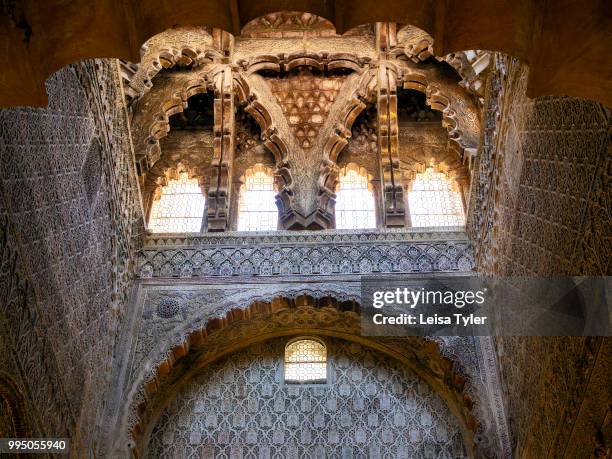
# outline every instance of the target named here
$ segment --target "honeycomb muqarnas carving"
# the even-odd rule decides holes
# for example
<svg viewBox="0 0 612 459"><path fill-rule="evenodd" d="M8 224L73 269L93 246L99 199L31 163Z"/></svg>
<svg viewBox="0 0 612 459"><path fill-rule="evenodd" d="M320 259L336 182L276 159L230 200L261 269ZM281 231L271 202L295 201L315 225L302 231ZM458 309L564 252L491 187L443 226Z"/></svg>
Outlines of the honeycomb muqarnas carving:
<svg viewBox="0 0 612 459"><path fill-rule="evenodd" d="M315 74L307 68L302 68L297 71L283 76L267 79L271 89L287 120L288 125L302 148L306 149L313 147L319 132L328 116L332 106L346 78L346 75L329 75Z"/></svg>

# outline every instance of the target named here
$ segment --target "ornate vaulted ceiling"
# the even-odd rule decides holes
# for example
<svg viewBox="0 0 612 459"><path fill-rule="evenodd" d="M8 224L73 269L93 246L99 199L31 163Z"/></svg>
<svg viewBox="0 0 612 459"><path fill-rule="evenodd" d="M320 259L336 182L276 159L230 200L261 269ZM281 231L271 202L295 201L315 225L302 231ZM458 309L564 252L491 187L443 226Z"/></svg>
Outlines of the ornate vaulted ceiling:
<svg viewBox="0 0 612 459"><path fill-rule="evenodd" d="M212 232L228 229L227 196L231 195L231 175L236 145L237 114L246 113L258 124L264 146L274 155L281 226L287 229L320 229L333 227L333 202L338 170L338 156L352 137L352 125L365 107L375 107L378 119L376 136L381 155L381 177L385 191L384 219L387 226L405 226L399 154L398 91L416 91L425 95L426 104L441 113L442 125L446 127L449 146L459 163L467 162L476 149L480 131L479 110L483 84L478 74L487 66L489 55L483 52L461 53L445 57L436 57L431 36L413 26L402 26L395 23L379 23L355 28L343 35L338 35L329 21L309 13L283 12L270 14L247 23L241 35L235 37L221 30L202 27L173 28L155 36L143 45L140 63L124 74L133 112L132 132L139 171L143 177L163 158L160 143L173 127L170 118L187 110L195 94L214 94L214 140L213 173L208 183L209 208L208 227Z"/></svg>

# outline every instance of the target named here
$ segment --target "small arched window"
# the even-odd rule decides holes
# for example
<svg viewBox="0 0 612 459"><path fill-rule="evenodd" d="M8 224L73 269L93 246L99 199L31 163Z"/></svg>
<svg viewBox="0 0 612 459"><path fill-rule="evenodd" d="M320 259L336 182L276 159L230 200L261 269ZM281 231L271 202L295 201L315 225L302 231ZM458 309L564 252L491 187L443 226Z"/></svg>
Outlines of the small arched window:
<svg viewBox="0 0 612 459"><path fill-rule="evenodd" d="M417 227L465 226L465 218L462 200L455 181L451 181L444 173L434 171L434 167L429 167L422 173L417 173L408 196L408 201L412 226Z"/></svg>
<svg viewBox="0 0 612 459"><path fill-rule="evenodd" d="M368 178L368 175L364 168L360 168L356 165L350 164L340 170L339 181L336 192L335 215L337 229L353 229L376 228L375 205L374 198Z"/></svg>
<svg viewBox="0 0 612 459"><path fill-rule="evenodd" d="M190 179L187 173L179 173L178 179L171 179L162 187L158 198L153 201L150 214L148 229L153 232L160 233L189 232L201 232L205 205L205 199L197 178Z"/></svg>
<svg viewBox="0 0 612 459"><path fill-rule="evenodd" d="M243 184L240 189L238 222L237 227L238 231L267 231L276 230L278 226L278 211L275 202L275 195L273 174L271 170L262 165L256 165L246 171Z"/></svg>
<svg viewBox="0 0 612 459"><path fill-rule="evenodd" d="M285 348L284 369L284 381L288 384L324 384L327 380L327 350L325 344L316 339L309 338L291 341Z"/></svg>

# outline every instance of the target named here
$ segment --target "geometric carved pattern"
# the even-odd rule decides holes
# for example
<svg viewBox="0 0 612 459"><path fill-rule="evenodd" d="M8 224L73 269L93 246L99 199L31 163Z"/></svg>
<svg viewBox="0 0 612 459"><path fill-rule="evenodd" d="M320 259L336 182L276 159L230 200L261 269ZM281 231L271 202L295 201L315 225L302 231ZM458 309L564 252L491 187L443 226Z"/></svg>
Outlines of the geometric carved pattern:
<svg viewBox="0 0 612 459"><path fill-rule="evenodd" d="M454 458L465 457L463 441L457 421L440 397L423 381L401 364L374 350L359 344L335 339L324 339L329 351L330 381L320 387L302 387L281 384L283 352L287 337L259 343L210 365L183 388L162 415L152 434L148 453L150 457L213 458L258 457L360 457L381 458L389 454L397 458Z"/></svg>
<svg viewBox="0 0 612 459"><path fill-rule="evenodd" d="M175 316L179 311L180 305L177 299L171 298L167 298L159 302L157 310L159 316L165 319L169 319Z"/></svg>
<svg viewBox="0 0 612 459"><path fill-rule="evenodd" d="M567 97L544 97L533 100L525 96L529 69L514 59L495 54L486 96L483 140L478 153L472 191L469 229L477 243L475 247L479 271L493 275L610 275L611 200L610 195L610 110L596 103ZM603 406L609 401L609 378L595 378L597 357L609 349L609 339L596 337L497 337L495 341L499 370L515 452L519 457L590 457L596 448L597 427L605 421L603 411L592 410L584 417L582 407L588 404ZM599 373L606 372L606 363L601 361ZM520 399L510 394L521 393Z"/></svg>
<svg viewBox="0 0 612 459"><path fill-rule="evenodd" d="M268 78L267 81L283 112L290 128L302 148L307 149L312 148L315 144L315 140L329 113L332 105L345 79L343 75L331 76L333 75L319 76L306 69L301 68L297 73L292 73L283 78Z"/></svg>
<svg viewBox="0 0 612 459"><path fill-rule="evenodd" d="M18 427L9 411L16 411L22 427L34 427L23 421L44 420L44 432L49 431L64 433L73 425L70 408L64 396L63 382L53 353L47 351L51 348L50 336L36 332L34 326L40 319L32 290L26 279L24 258L18 255L19 245L15 238L4 201L0 198L0 349L2 353L0 379L0 402L12 404L1 415L5 418L0 424L11 421L8 430ZM24 438L30 436L38 436L33 429L29 434L16 435ZM20 375L37 375L36 382L24 377ZM20 392L28 395L28 401L20 397ZM33 411L24 412L29 404ZM22 381L22 387L18 387L17 379ZM11 433L4 437L16 436Z"/></svg>
<svg viewBox="0 0 612 459"><path fill-rule="evenodd" d="M161 235L149 236L139 256L139 274L140 278L161 277L181 277L278 276L318 274L322 275L343 274L442 272L463 272L473 270L473 260L470 245L462 232L442 231L438 232L372 231L368 234L353 230L337 233L296 235L291 232L274 232L253 237L248 237L226 233L221 237L211 235L165 238Z"/></svg>
<svg viewBox="0 0 612 459"><path fill-rule="evenodd" d="M16 241L17 267L27 285L23 299L13 306L11 292L5 299L3 291L0 304L10 306L5 317L10 320L15 359L25 375L30 405L39 411L39 420L47 435L72 436L74 451L90 451L98 444L101 433L98 421L103 415L105 394L111 377L113 348L133 270L133 246L142 227L127 119L116 60L84 61L55 73L48 80L49 106L43 109L21 108L0 111L0 199L11 209L8 226Z"/></svg>

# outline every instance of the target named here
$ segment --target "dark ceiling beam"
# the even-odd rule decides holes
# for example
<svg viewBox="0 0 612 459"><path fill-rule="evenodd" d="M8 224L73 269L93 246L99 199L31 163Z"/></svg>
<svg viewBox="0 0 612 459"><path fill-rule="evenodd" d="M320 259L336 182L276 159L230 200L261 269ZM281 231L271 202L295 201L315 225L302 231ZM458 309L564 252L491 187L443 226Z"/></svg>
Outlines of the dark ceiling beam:
<svg viewBox="0 0 612 459"><path fill-rule="evenodd" d="M333 21L339 34L361 24L380 22L395 22L417 26L432 35L438 54L474 49L497 51L509 54L528 64L530 69L527 93L532 97L543 95L566 95L594 100L612 106L612 3L608 0L593 0L545 2L538 0L475 0L468 2L464 0L279 0L254 1L226 0L184 0L173 2L157 0L73 0L69 2L62 0L21 0L5 6L0 14L0 63L0 106L43 106L47 103L44 82L50 74L71 63L84 59L110 57L133 61L138 59L140 46L150 37L174 26L208 26L238 33L242 25L257 17L276 11L306 11Z"/></svg>
<svg viewBox="0 0 612 459"><path fill-rule="evenodd" d="M336 0L333 2L334 12L334 16L333 21L336 28L337 33L343 33L345 30L343 17L342 4L342 0Z"/></svg>
<svg viewBox="0 0 612 459"><path fill-rule="evenodd" d="M232 33L235 35L239 35L241 32L242 24L241 24L239 7L238 0L230 0L230 11L232 26Z"/></svg>
<svg viewBox="0 0 612 459"><path fill-rule="evenodd" d="M434 54L437 56L442 56L448 53L443 52L445 45L445 26L449 0L438 0L435 5L433 38L434 36Z"/></svg>

